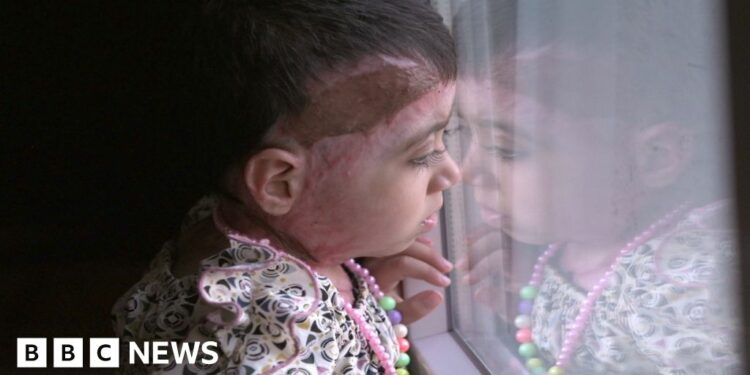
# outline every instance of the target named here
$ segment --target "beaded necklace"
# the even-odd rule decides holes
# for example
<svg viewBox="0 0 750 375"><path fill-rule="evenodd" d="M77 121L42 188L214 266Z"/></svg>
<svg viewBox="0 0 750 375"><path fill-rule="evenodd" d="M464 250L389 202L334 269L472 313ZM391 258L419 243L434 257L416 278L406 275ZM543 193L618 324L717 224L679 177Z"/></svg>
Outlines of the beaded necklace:
<svg viewBox="0 0 750 375"><path fill-rule="evenodd" d="M401 313L395 309L396 305L395 299L389 296L384 295L376 281L367 268L363 267L352 259L348 259L344 264L350 271L364 279L381 307L386 311L389 319L393 325L398 341L399 351L398 358L392 363L390 356L385 350L378 335L367 323L360 313L356 311L350 303L345 303L345 310L358 326L378 358L385 368L386 375L410 375L406 367L410 362L410 356L406 353L410 347L410 343L406 338L408 331L407 327L401 323L402 317Z"/></svg>
<svg viewBox="0 0 750 375"><path fill-rule="evenodd" d="M409 329L401 323L402 315L396 308L396 302L394 298L385 295L381 290L375 278L370 273L368 269L355 262L352 258L343 263L351 272L365 280L374 297L378 300L379 306L385 310L393 326L398 341L399 353L395 361L391 361L390 357L376 332L370 327L362 315L354 309L350 302L345 304L345 309L348 314L355 322L383 366L387 375L410 375L406 368L412 359L406 352L410 349L410 344L406 337ZM213 210L213 219L217 228L227 235L233 235L243 238L247 238L227 225L221 216L218 204ZM264 244L268 244L267 239Z"/></svg>
<svg viewBox="0 0 750 375"><path fill-rule="evenodd" d="M537 356L537 348L533 341L530 315L533 308L533 304L543 280L544 269L550 258L554 256L562 246L558 243L550 244L546 250L539 256L536 262L528 285L521 288L520 293L521 300L518 307L519 315L515 318L514 323L517 328L516 339L519 343L518 353L526 359L526 365L533 374L563 375L570 362L573 351L577 346L593 312L595 302L609 285L611 277L623 256L629 254L668 227L686 210L688 204L684 204L666 215L629 241L624 248L620 250L617 257L603 276L591 289L586 296L573 323L565 335L560 352L557 356L553 366L547 369L542 359Z"/></svg>

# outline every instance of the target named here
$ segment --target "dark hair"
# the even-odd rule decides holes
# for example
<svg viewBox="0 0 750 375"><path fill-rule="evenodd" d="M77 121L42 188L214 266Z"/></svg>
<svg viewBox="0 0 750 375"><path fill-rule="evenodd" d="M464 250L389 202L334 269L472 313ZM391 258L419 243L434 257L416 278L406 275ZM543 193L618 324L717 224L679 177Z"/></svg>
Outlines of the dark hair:
<svg viewBox="0 0 750 375"><path fill-rule="evenodd" d="M305 84L320 74L374 55L411 59L423 65L444 82L455 80L457 68L453 40L439 15L425 1L409 0L207 0L191 27L198 85L195 104L199 107L198 131L194 132L205 151L212 187L216 189L219 178L227 167L258 150L265 134L281 116L299 114L309 102Z"/></svg>

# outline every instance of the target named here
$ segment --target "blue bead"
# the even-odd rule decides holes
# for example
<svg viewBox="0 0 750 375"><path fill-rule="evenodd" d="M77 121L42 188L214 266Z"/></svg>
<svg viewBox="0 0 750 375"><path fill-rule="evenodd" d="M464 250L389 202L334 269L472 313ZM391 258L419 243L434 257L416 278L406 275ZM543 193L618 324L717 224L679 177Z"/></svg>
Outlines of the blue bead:
<svg viewBox="0 0 750 375"><path fill-rule="evenodd" d="M392 310L387 312L388 317L393 325L399 324L401 322L402 318L402 314L397 310Z"/></svg>
<svg viewBox="0 0 750 375"><path fill-rule="evenodd" d="M533 304L532 301L528 300L522 300L519 304L518 308L519 312L519 314L523 314L527 315L531 313Z"/></svg>

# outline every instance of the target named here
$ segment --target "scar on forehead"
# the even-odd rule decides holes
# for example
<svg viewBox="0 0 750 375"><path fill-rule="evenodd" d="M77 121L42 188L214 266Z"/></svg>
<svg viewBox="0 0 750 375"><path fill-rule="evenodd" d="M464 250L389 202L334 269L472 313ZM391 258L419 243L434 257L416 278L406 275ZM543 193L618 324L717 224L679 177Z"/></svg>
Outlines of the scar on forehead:
<svg viewBox="0 0 750 375"><path fill-rule="evenodd" d="M358 132L365 132L392 116L405 106L421 97L439 83L439 78L434 69L410 61L406 64L401 60L395 61L382 58L371 58L364 60L348 71L342 71L321 75L319 80L308 85L310 102L300 114L286 118L283 122L302 144L309 145L320 139L325 137Z"/></svg>

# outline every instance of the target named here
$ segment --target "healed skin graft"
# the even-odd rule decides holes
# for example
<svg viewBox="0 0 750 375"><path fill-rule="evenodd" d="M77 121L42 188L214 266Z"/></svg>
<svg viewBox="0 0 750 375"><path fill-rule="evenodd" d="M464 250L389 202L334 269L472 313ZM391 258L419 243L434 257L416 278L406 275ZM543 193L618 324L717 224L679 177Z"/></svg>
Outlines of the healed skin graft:
<svg viewBox="0 0 750 375"><path fill-rule="evenodd" d="M340 135L325 137L323 133L302 133L304 139L323 136L307 149L305 164L307 171L302 194L290 212L284 215L268 218L270 224L293 237L316 263L322 266L338 264L349 258L369 256L380 257L394 254L408 247L422 234L434 226L436 213L442 205L442 192L460 179L458 167L445 151L442 137L451 112L455 91L454 83L443 84L423 66L410 60L377 57L365 60L349 73L341 74L321 87L313 84L311 105L297 117L284 119L283 129L323 129Z"/></svg>

